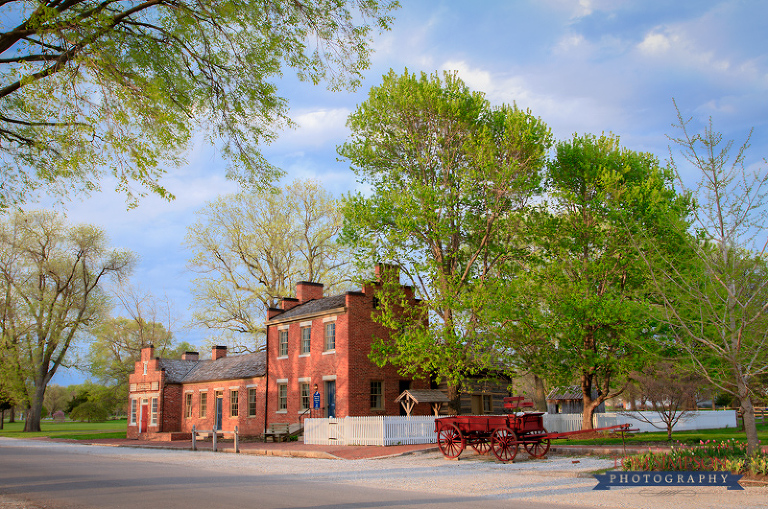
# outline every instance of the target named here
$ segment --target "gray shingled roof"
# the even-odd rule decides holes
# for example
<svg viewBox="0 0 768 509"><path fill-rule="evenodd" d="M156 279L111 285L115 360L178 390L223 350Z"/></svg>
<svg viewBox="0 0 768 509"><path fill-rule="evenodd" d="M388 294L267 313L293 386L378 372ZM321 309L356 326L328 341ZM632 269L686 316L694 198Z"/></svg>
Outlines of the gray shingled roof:
<svg viewBox="0 0 768 509"><path fill-rule="evenodd" d="M272 320L281 320L296 318L307 315L311 315L325 311L345 306L347 296L343 294L309 301L299 305L276 316Z"/></svg>
<svg viewBox="0 0 768 509"><path fill-rule="evenodd" d="M444 393L438 390L406 390L396 398L396 402L409 396L417 403L449 403L450 401Z"/></svg>
<svg viewBox="0 0 768 509"><path fill-rule="evenodd" d="M583 393L581 387L577 385L573 385L574 386L557 387L551 390L546 399L549 400L583 400ZM597 391L593 387L592 394L593 399L597 397Z"/></svg>
<svg viewBox="0 0 768 509"><path fill-rule="evenodd" d="M249 378L264 376L266 372L266 352L253 353L255 354L236 355L215 360L205 360L197 361L174 359L159 359L159 367L165 371L167 383L179 383L200 382Z"/></svg>

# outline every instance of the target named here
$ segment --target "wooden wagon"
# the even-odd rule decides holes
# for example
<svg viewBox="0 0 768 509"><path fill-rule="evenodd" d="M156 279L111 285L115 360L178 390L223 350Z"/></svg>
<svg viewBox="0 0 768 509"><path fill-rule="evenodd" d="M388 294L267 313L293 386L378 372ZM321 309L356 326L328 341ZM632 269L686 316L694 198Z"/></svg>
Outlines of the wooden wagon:
<svg viewBox="0 0 768 509"><path fill-rule="evenodd" d="M435 419L438 447L446 458L457 458L467 446L471 446L478 454L487 454L490 450L500 461L507 462L515 459L520 444L531 457L542 458L549 452L551 440L558 439L585 432L612 430L627 430L630 425L621 425L591 430L557 433L548 433L543 424L543 412L528 412L519 414L468 416L452 416ZM524 402L522 397L504 398L505 408L513 412L519 409L532 406L532 404Z"/></svg>

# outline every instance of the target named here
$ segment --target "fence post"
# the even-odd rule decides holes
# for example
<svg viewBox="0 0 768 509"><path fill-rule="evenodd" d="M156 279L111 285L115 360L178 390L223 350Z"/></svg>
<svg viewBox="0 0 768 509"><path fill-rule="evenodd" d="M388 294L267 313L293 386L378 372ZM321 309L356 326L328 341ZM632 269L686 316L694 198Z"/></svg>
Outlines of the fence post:
<svg viewBox="0 0 768 509"><path fill-rule="evenodd" d="M213 447L213 452L217 452L217 436L218 434L216 429L215 428L212 432L213 438L212 437Z"/></svg>
<svg viewBox="0 0 768 509"><path fill-rule="evenodd" d="M196 451L196 427L194 424L192 427L192 450L195 451Z"/></svg>
<svg viewBox="0 0 768 509"><path fill-rule="evenodd" d="M239 453L239 433L238 426L235 426L234 435L234 451L235 453Z"/></svg>

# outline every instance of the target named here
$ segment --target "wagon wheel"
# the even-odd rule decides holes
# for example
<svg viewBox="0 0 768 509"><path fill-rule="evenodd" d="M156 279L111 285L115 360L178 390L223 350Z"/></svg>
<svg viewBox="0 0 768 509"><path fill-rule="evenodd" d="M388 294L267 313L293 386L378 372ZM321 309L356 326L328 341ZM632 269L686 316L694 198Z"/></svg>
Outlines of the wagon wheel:
<svg viewBox="0 0 768 509"><path fill-rule="evenodd" d="M511 461L516 457L518 446L517 436L513 430L507 427L494 429L491 440L491 447L495 456L501 461L506 462Z"/></svg>
<svg viewBox="0 0 768 509"><path fill-rule="evenodd" d="M489 440L485 438L481 438L479 441L471 445L476 452L481 455L486 455L491 449L491 444Z"/></svg>
<svg viewBox="0 0 768 509"><path fill-rule="evenodd" d="M533 439L538 441L530 443L525 443L524 446L526 451L531 457L538 458L543 458L548 452L550 448L550 438L543 438L537 439L538 437L546 435L546 431L544 428L543 433L545 435L536 435L523 438L526 440Z"/></svg>
<svg viewBox="0 0 768 509"><path fill-rule="evenodd" d="M465 447L465 438L455 424L450 424L452 425L441 428L438 434L437 440L439 448L446 458L455 458L459 456Z"/></svg>

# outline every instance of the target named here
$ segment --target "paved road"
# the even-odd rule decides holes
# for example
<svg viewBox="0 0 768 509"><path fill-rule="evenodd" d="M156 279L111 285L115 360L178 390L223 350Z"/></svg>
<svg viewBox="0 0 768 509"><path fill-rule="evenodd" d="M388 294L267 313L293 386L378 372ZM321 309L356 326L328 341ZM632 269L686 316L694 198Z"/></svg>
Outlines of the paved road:
<svg viewBox="0 0 768 509"><path fill-rule="evenodd" d="M203 452L157 451L0 439L0 508L9 507L2 500L30 501L33 506L57 509L94 507L103 508L227 508L373 508L378 509L455 507L506 508L523 506L534 509L549 507L646 507L675 509L713 507L766 507L768 490L756 489L735 493L720 489L716 492L641 495L631 490L594 492L595 479L574 478L572 458L525 462L503 465L477 456L458 462L445 461L437 453L380 460L360 460L352 461L264 457ZM580 459L579 468L610 467L610 461Z"/></svg>

